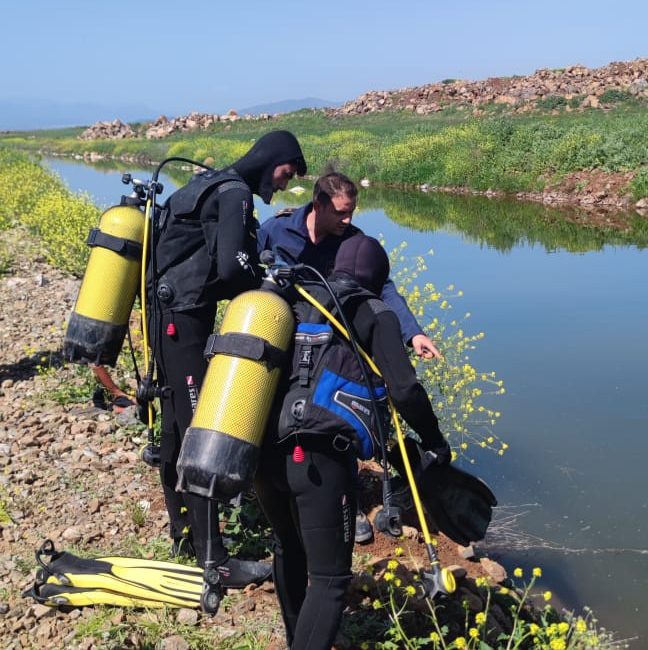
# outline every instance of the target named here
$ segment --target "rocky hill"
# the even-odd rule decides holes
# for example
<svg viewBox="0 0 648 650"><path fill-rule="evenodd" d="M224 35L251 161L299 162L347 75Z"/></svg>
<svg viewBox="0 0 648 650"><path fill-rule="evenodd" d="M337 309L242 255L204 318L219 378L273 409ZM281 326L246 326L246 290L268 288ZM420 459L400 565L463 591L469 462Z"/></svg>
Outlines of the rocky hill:
<svg viewBox="0 0 648 650"><path fill-rule="evenodd" d="M370 91L334 110L329 110L330 114L349 115L395 110L406 110L423 115L440 111L449 106L465 106L477 109L487 104L502 104L510 106L518 113L532 110L543 102L549 107L553 104L565 106L566 110L603 107L606 101L631 96L648 98L648 58L626 62L615 62L603 67L591 69L581 65L576 65L561 69L541 69L529 76L497 77L481 81L447 80L416 87L384 91Z"/></svg>

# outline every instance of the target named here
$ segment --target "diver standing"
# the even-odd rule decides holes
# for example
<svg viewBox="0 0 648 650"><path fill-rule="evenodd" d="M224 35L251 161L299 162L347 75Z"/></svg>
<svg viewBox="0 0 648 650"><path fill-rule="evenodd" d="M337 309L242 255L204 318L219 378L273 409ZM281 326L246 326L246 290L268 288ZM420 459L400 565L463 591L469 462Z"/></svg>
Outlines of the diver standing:
<svg viewBox="0 0 648 650"><path fill-rule="evenodd" d="M335 351L327 354L317 350L317 345L332 345L322 324L322 318L309 304L298 301L293 305L298 324L292 368L277 398L276 410L269 424L255 486L260 503L273 528L275 545L272 573L291 650L328 650L333 643L343 611L345 590L350 578L355 523L357 458L371 453L373 444L367 433L370 429L359 414L349 418L350 409L343 410L344 391L323 395L324 386L336 386L337 377L348 394L359 381L358 368L349 345L338 345ZM451 458L450 448L441 431L425 390L419 383L402 342L400 324L394 312L378 298L389 275L389 261L383 247L374 239L357 232L340 243L330 279L360 345L373 356L397 409L422 440L423 449L432 451L435 464L448 465ZM358 395L351 394L351 411L362 414L360 386Z"/></svg>
<svg viewBox="0 0 648 650"><path fill-rule="evenodd" d="M332 171L319 176L314 186L312 201L293 211L286 211L263 222L258 233L259 251L272 250L276 258L288 264L307 263L326 276L331 272L339 246L348 238L363 232L351 223L357 200L357 187L350 178L338 172ZM395 313L399 322L403 342L412 348L417 355L425 359L439 358L441 355L431 339L424 333L391 279L387 278L380 293L381 298ZM365 514L359 510L356 518L355 539L356 543L368 543L373 537L373 530Z"/></svg>
<svg viewBox="0 0 648 650"><path fill-rule="evenodd" d="M174 554L196 554L198 565L203 566L208 555L218 565L224 587L238 587L268 578L268 570L265 564L239 560L228 556L218 529L217 504L204 497L175 491L177 480L176 465L184 433L189 426L208 364L203 355L207 339L213 330L218 300L231 298L260 284L256 238L257 222L253 215L253 193L269 204L275 190L284 190L294 174L305 175L306 165L300 145L294 135L287 131L273 131L261 137L244 156L224 170L201 173L169 197L162 210L154 237L154 251L148 270L148 286L150 310L149 327L151 345L158 369L158 385L171 388L161 399L162 417L160 448L160 475L169 519ZM213 522L211 549L207 549L209 519Z"/></svg>

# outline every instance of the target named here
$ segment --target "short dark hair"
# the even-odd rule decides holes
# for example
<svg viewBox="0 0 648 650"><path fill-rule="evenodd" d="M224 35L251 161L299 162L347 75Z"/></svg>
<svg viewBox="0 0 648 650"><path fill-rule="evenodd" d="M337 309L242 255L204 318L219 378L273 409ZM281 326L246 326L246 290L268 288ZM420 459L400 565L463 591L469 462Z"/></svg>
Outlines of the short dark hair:
<svg viewBox="0 0 648 650"><path fill-rule="evenodd" d="M331 171L319 177L315 183L313 191L313 202L318 202L324 205L328 205L333 197L342 194L350 198L355 198L358 192L355 183L348 177L340 172Z"/></svg>

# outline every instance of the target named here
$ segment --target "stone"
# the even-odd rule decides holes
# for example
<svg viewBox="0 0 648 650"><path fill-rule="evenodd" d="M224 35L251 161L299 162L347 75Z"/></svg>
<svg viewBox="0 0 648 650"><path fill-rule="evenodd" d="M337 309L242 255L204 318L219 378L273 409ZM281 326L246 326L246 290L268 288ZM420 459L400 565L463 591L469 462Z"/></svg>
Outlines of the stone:
<svg viewBox="0 0 648 650"><path fill-rule="evenodd" d="M74 543L80 541L82 538L82 533L79 528L75 526L71 526L63 531L62 536L63 540Z"/></svg>
<svg viewBox="0 0 648 650"><path fill-rule="evenodd" d="M471 559L475 557L475 550L472 544L465 546L457 545L457 552L459 556L464 559Z"/></svg>
<svg viewBox="0 0 648 650"><path fill-rule="evenodd" d="M189 643L183 639L183 637L179 635L174 635L164 639L159 642L159 646L160 650L189 650Z"/></svg>
<svg viewBox="0 0 648 650"><path fill-rule="evenodd" d="M194 609L184 608L180 608L176 615L176 622L181 625L195 626L198 622L199 616L198 612Z"/></svg>
<svg viewBox="0 0 648 650"><path fill-rule="evenodd" d="M486 573L491 577L494 582L499 583L503 582L507 578L507 574L505 569L500 564L495 561L488 558L480 558L480 564Z"/></svg>

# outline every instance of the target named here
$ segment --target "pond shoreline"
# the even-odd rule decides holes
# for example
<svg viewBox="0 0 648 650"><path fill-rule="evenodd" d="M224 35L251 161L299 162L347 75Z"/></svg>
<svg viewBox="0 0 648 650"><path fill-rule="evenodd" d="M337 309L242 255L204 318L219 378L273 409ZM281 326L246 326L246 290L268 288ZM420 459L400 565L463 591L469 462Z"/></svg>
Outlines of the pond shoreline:
<svg viewBox="0 0 648 650"><path fill-rule="evenodd" d="M547 207L576 209L577 213L573 218L565 217L577 223L597 228L624 231L629 230L628 222L630 217L639 217L648 218L648 199L644 198L634 203L622 190L632 178L633 173L620 174L607 173L595 170L588 172L579 172L565 179L557 186L549 186L541 192L507 192L495 189L479 190L463 186L432 186L428 184L393 183L380 183L364 177L359 183L362 187L368 187L436 193L504 199L532 203L541 203ZM135 154L113 155L94 152L75 153L71 154L41 149L37 152L43 156L58 158L68 158L89 163L97 163L105 160L144 166L156 166L161 161L153 160L147 153ZM182 168L189 172L195 170L186 164ZM315 180L315 176L304 177L310 180Z"/></svg>

